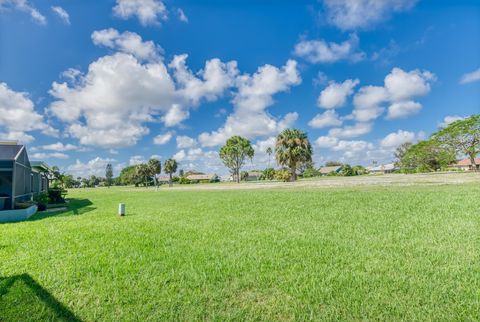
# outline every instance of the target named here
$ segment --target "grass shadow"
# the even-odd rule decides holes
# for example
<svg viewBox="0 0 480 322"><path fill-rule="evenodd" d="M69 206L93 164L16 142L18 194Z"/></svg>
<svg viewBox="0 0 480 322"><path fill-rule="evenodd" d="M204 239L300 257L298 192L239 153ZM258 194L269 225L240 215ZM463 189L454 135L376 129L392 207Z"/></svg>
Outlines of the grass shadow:
<svg viewBox="0 0 480 322"><path fill-rule="evenodd" d="M57 217L77 215L81 215L96 209L96 207L92 207L93 203L88 199L69 199L69 202L65 206L67 209L57 211L47 212L38 212L30 218L29 217L28 221L34 221L43 219L51 217Z"/></svg>
<svg viewBox="0 0 480 322"><path fill-rule="evenodd" d="M0 278L0 321L75 321L73 322L82 321L77 316L64 305L60 302L39 284L28 274L21 274L8 277Z"/></svg>

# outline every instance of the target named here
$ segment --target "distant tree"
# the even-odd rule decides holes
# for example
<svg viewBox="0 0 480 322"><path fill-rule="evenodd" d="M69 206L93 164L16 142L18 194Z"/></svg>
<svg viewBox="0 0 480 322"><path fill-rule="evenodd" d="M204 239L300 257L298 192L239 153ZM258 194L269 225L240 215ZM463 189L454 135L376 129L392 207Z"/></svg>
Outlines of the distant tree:
<svg viewBox="0 0 480 322"><path fill-rule="evenodd" d="M470 159L473 169L477 171L477 166L475 160L476 156L480 153L480 114L477 114L465 119L455 121L432 135L432 139L438 141L443 146L453 150L458 154L464 154Z"/></svg>
<svg viewBox="0 0 480 322"><path fill-rule="evenodd" d="M303 164L312 161L312 148L306 133L297 129L286 129L277 136L275 149L277 164L290 168L291 179L290 177L291 182L296 180L296 170Z"/></svg>
<svg viewBox="0 0 480 322"><path fill-rule="evenodd" d="M89 180L87 178L83 178L81 179L82 187L85 187L83 188L89 187Z"/></svg>
<svg viewBox="0 0 480 322"><path fill-rule="evenodd" d="M273 151L271 147L268 147L266 150L266 152L268 156L268 168L270 168L271 155L273 154Z"/></svg>
<svg viewBox="0 0 480 322"><path fill-rule="evenodd" d="M112 184L113 175L113 171L112 164L108 163L106 167L105 179L106 177L105 183L107 187L110 187Z"/></svg>
<svg viewBox="0 0 480 322"><path fill-rule="evenodd" d="M412 146L412 143L408 142L406 142L397 147L394 153L395 161L395 165L400 168L407 168L410 166L406 164L401 163L403 159L404 161L404 157L409 148Z"/></svg>
<svg viewBox="0 0 480 322"><path fill-rule="evenodd" d="M337 166L342 166L342 163L337 161L327 161L325 164L326 167Z"/></svg>
<svg viewBox="0 0 480 322"><path fill-rule="evenodd" d="M181 169L179 171L179 177L183 177L184 175L184 171L185 170Z"/></svg>
<svg viewBox="0 0 480 322"><path fill-rule="evenodd" d="M225 145L221 147L219 154L225 166L230 169L231 173L236 177L237 184L240 182L240 169L244 164L247 158L252 159L254 155L254 150L249 140L239 136L233 136L228 139Z"/></svg>
<svg viewBox="0 0 480 322"><path fill-rule="evenodd" d="M143 181L143 179L137 176L136 169L136 165L131 165L133 166L128 166L122 169L119 176L119 181L124 185L134 185L136 186Z"/></svg>
<svg viewBox="0 0 480 322"><path fill-rule="evenodd" d="M75 182L75 181L72 175L68 174L68 175L63 174L62 177L62 187L65 188L72 188L74 186Z"/></svg>
<svg viewBox="0 0 480 322"><path fill-rule="evenodd" d="M150 178L151 177L153 177L156 189L157 191L158 189L157 175L161 173L161 162L157 159L150 159L147 164L148 169Z"/></svg>
<svg viewBox="0 0 480 322"><path fill-rule="evenodd" d="M241 171L241 172L240 176L242 181L246 181L249 175L248 171Z"/></svg>
<svg viewBox="0 0 480 322"><path fill-rule="evenodd" d="M366 172L368 172L366 168L360 165L357 165L353 167L352 168L353 175L363 175L368 173Z"/></svg>
<svg viewBox="0 0 480 322"><path fill-rule="evenodd" d="M167 159L164 163L164 172L169 174L169 186L172 187L172 176L177 170L177 163L175 159L169 158L171 159Z"/></svg>
<svg viewBox="0 0 480 322"><path fill-rule="evenodd" d="M355 175L353 170L351 166L348 164L344 164L341 169L339 174L343 176L351 176Z"/></svg>
<svg viewBox="0 0 480 322"><path fill-rule="evenodd" d="M455 161L455 150L442 146L437 140L428 140L424 141L421 141L416 144L410 146L406 151L400 163L409 169L414 169L419 172L423 172L436 171L449 165Z"/></svg>
<svg viewBox="0 0 480 322"><path fill-rule="evenodd" d="M148 178L149 178L151 173L149 168L147 165L148 164L141 164L136 165L135 169L136 175L139 178L144 182L145 187L148 187Z"/></svg>
<svg viewBox="0 0 480 322"><path fill-rule="evenodd" d="M273 180L275 175L275 171L274 168L268 168L264 170L262 175L262 179L267 180Z"/></svg>
<svg viewBox="0 0 480 322"><path fill-rule="evenodd" d="M95 175L91 175L89 179L89 187L94 187L98 185L99 181L99 180Z"/></svg>

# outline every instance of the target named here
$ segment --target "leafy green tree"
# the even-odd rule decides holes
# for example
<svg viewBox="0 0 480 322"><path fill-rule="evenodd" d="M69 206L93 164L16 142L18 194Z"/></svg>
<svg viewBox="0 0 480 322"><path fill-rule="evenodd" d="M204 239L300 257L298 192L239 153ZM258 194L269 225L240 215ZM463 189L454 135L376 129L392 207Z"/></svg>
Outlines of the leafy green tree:
<svg viewBox="0 0 480 322"><path fill-rule="evenodd" d="M156 189L157 191L158 189L157 175L161 173L161 162L157 159L150 159L147 164L148 169L149 173L149 177L153 177Z"/></svg>
<svg viewBox="0 0 480 322"><path fill-rule="evenodd" d="M404 165L402 162L403 159L404 161L404 157L409 148L412 146L412 143L408 142L406 142L397 147L394 153L395 161L395 165L400 168L405 169L403 168L408 168L408 165Z"/></svg>
<svg viewBox="0 0 480 322"><path fill-rule="evenodd" d="M296 181L296 170L303 164L312 161L312 147L309 141L306 133L297 129L286 129L277 136L275 151L276 155L276 159L278 164L289 168L291 176L290 181Z"/></svg>
<svg viewBox="0 0 480 322"><path fill-rule="evenodd" d="M169 186L172 187L172 176L177 170L177 163L175 159L169 158L171 159L167 159L164 163L164 172L169 174Z"/></svg>
<svg viewBox="0 0 480 322"><path fill-rule="evenodd" d="M351 176L355 175L353 170L351 166L348 164L344 164L341 170L340 171L340 175L345 176Z"/></svg>
<svg viewBox="0 0 480 322"><path fill-rule="evenodd" d="M273 180L275 175L275 171L274 168L270 168L272 167L265 169L262 176L264 180Z"/></svg>
<svg viewBox="0 0 480 322"><path fill-rule="evenodd" d="M275 173L274 178L277 180L286 182L291 181L291 174L289 170L287 169L278 169L280 170L276 170Z"/></svg>
<svg viewBox="0 0 480 322"><path fill-rule="evenodd" d="M477 114L465 119L455 121L432 135L432 139L437 141L445 147L454 150L458 154L464 154L470 159L473 169L477 171L477 165L475 161L476 156L480 153L480 114Z"/></svg>
<svg viewBox="0 0 480 322"><path fill-rule="evenodd" d="M112 164L108 163L106 167L106 172L105 176L106 180L105 181L106 186L109 187L112 185L113 173L113 169Z"/></svg>
<svg viewBox="0 0 480 322"><path fill-rule="evenodd" d="M368 170L367 172L366 168L360 165L357 165L353 167L352 168L353 175L362 175L367 174Z"/></svg>
<svg viewBox="0 0 480 322"><path fill-rule="evenodd" d="M408 169L414 169L419 172L423 172L436 171L445 167L446 167L455 161L455 150L443 146L436 140L419 141L417 144L411 145L405 153L401 161L401 164Z"/></svg>
<svg viewBox="0 0 480 322"><path fill-rule="evenodd" d="M91 175L89 179L89 187L94 187L98 185L99 181L99 180L95 175Z"/></svg>
<svg viewBox="0 0 480 322"><path fill-rule="evenodd" d="M230 169L231 173L236 177L237 184L240 182L240 169L244 164L247 158L252 159L254 155L254 150L249 140L239 136L233 136L228 139L225 145L221 147L219 154L221 159L226 167Z"/></svg>

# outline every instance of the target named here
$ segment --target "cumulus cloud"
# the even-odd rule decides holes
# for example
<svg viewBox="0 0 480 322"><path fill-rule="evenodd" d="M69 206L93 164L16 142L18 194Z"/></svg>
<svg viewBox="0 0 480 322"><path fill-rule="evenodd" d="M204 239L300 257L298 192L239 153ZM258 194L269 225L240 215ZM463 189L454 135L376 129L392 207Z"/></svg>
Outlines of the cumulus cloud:
<svg viewBox="0 0 480 322"><path fill-rule="evenodd" d="M330 137L343 138L351 138L361 136L371 132L372 128L372 123L362 123L360 122L353 125L344 126L343 128L334 128L330 129L328 133Z"/></svg>
<svg viewBox="0 0 480 322"><path fill-rule="evenodd" d="M328 110L323 113L319 114L318 114L311 120L309 121L308 125L313 128L322 128L334 126L341 126L343 122L344 121L340 120L339 115L333 110Z"/></svg>
<svg viewBox="0 0 480 322"><path fill-rule="evenodd" d="M154 144L161 145L163 145L169 142L173 136L173 133L171 132L165 132L167 133L157 135L153 140Z"/></svg>
<svg viewBox="0 0 480 322"><path fill-rule="evenodd" d="M193 138L188 136L177 136L176 138L176 142L177 148L183 149L186 148L190 148L194 147L198 144L196 139Z"/></svg>
<svg viewBox="0 0 480 322"><path fill-rule="evenodd" d="M91 36L92 40L95 45L102 46L126 53L131 54L141 60L156 60L160 58L159 54L163 50L158 46L157 46L151 41L143 41L141 37L136 33L127 31L120 33L116 30L112 28L94 31Z"/></svg>
<svg viewBox="0 0 480 322"><path fill-rule="evenodd" d="M71 174L75 177L89 177L93 175L100 177L105 176L105 170L108 163L114 165L114 172L118 172L122 165L117 163L118 162L114 159L97 157L85 163L81 162L80 160L76 160L76 162L66 168L66 172Z"/></svg>
<svg viewBox="0 0 480 322"><path fill-rule="evenodd" d="M51 8L54 13L59 16L64 23L70 25L70 17L67 11L63 8L59 6L52 6Z"/></svg>
<svg viewBox="0 0 480 322"><path fill-rule="evenodd" d="M37 159L37 160L56 159L68 159L69 157L67 154L59 152L48 153L38 152L40 153L35 153L31 156L33 160Z"/></svg>
<svg viewBox="0 0 480 322"><path fill-rule="evenodd" d="M393 68L391 72L384 78L384 86L364 86L360 88L353 98L354 108L352 116L357 122L367 122L378 118L385 110L384 104L390 104L388 110L387 119L393 119L407 117L419 112L423 108L421 104L412 100L412 98L425 95L429 93L431 89L431 82L435 80L435 75L428 71L421 71L417 69L407 72L399 68Z"/></svg>
<svg viewBox="0 0 480 322"><path fill-rule="evenodd" d="M460 84L465 84L475 82L480 80L480 68L478 68L478 69L469 73L464 74L461 78L460 80Z"/></svg>
<svg viewBox="0 0 480 322"><path fill-rule="evenodd" d="M49 106L49 111L62 121L67 123L66 133L78 139L81 144L99 146L107 148L118 148L134 145L140 138L150 132L145 123L161 121L168 127L178 125L189 116L189 108L198 105L201 99L214 100L221 96L224 90L233 83L232 79L237 72L235 62L224 63L217 59L207 61L204 68L194 75L185 65L186 55L175 56L169 67L160 60L151 60L145 63L139 60L138 57L152 57L156 47L152 42L142 42L138 35L131 33L119 33L112 28L92 34L92 39L97 43L122 51L102 57L91 63L85 76L75 71L72 75L75 81L68 83L53 83L50 93L55 99Z"/></svg>
<svg viewBox="0 0 480 322"><path fill-rule="evenodd" d="M41 146L42 149L44 150L57 151L59 152L64 151L68 151L79 150L79 147L75 145L71 144L64 144L61 142L57 142L55 143Z"/></svg>
<svg viewBox="0 0 480 322"><path fill-rule="evenodd" d="M113 11L114 15L123 19L127 19L133 17L137 17L143 26L152 25L156 25L160 24L160 21L166 20L168 16L166 7L161 0L116 0L116 6L113 7Z"/></svg>
<svg viewBox="0 0 480 322"><path fill-rule="evenodd" d="M445 116L442 122L441 121L438 125L439 128L444 128L448 126L450 124L456 121L465 119L467 117L464 117L456 115L451 115L453 116Z"/></svg>
<svg viewBox="0 0 480 322"><path fill-rule="evenodd" d="M235 85L238 90L234 95L233 101L235 108L234 112L228 116L224 126L217 130L210 133L203 132L198 138L202 146L214 146L219 145L225 142L227 138L233 135L240 135L250 139L275 134L284 129L291 126L298 117L298 113L288 113L283 118L279 119L269 114L265 109L274 103L273 96L277 93L289 90L290 87L299 84L301 80L297 67L297 63L293 60L289 60L281 69L271 65L265 65L261 67L252 75L247 74L238 76L236 79Z"/></svg>
<svg viewBox="0 0 480 322"><path fill-rule="evenodd" d="M135 165L146 163L147 161L143 156L139 155L133 155L135 156L131 156L128 163L130 166Z"/></svg>
<svg viewBox="0 0 480 322"><path fill-rule="evenodd" d="M0 83L0 137L12 140L18 140L24 143L28 143L34 140L33 136L26 132L29 132L38 130L45 134L53 136L57 134L57 131L45 123L42 115L36 112L34 108L34 104L25 92L17 92L9 88L6 83Z"/></svg>
<svg viewBox="0 0 480 322"><path fill-rule="evenodd" d="M355 86L359 84L359 79L347 79L342 83L338 83L331 81L327 87L323 90L318 98L318 106L324 108L328 109L341 107L345 105L348 96L352 95Z"/></svg>
<svg viewBox="0 0 480 322"><path fill-rule="evenodd" d="M44 25L48 22L47 21L46 17L39 12L35 7L31 5L29 1L25 0L3 0L1 1L0 2L0 10L3 9L13 9L21 11L26 13L29 14L34 21L39 24Z"/></svg>
<svg viewBox="0 0 480 322"><path fill-rule="evenodd" d="M388 18L392 13L404 11L411 9L416 4L417 0L343 0L325 0L324 5L326 16L329 23L343 30L348 30L363 29L371 27L380 22Z"/></svg>
<svg viewBox="0 0 480 322"><path fill-rule="evenodd" d="M405 131L401 130L396 131L398 132L393 132L384 137L380 142L380 145L385 148L395 148L404 143L408 142L412 143L416 140L417 136L414 132Z"/></svg>
<svg viewBox="0 0 480 322"><path fill-rule="evenodd" d="M305 59L306 60L311 63L333 63L342 60L348 60L354 62L362 61L365 57L365 53L358 51L359 40L357 34L352 34L347 40L341 43L327 42L324 40L303 40L296 44L294 50L294 54Z"/></svg>
<svg viewBox="0 0 480 322"><path fill-rule="evenodd" d="M326 136L321 136L317 138L315 142L315 145L320 148L332 148L337 145L338 141L339 141L336 137Z"/></svg>

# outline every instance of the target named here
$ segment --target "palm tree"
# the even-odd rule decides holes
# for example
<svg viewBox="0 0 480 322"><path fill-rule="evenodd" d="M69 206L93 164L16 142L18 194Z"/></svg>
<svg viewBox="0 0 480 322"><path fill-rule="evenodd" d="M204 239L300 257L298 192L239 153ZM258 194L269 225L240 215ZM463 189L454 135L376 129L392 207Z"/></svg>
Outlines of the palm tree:
<svg viewBox="0 0 480 322"><path fill-rule="evenodd" d="M150 174L150 171L147 165L142 163L137 165L135 171L136 169L136 176L140 178L141 180L145 180L145 187L149 186L148 185L148 178Z"/></svg>
<svg viewBox="0 0 480 322"><path fill-rule="evenodd" d="M277 136L276 145L275 147L276 159L279 165L289 167L291 175L291 181L296 181L296 171L299 166L307 162L312 162L312 147L309 141L306 133L297 129L286 129Z"/></svg>
<svg viewBox="0 0 480 322"><path fill-rule="evenodd" d="M147 165L149 172L149 176L154 178L155 188L156 186L156 191L158 191L157 177L158 176L156 175L161 173L161 164L159 160L157 159L150 159L147 164Z"/></svg>
<svg viewBox="0 0 480 322"><path fill-rule="evenodd" d="M270 165L271 155L273 152L271 147L269 147L266 149L266 153L267 153L269 158L268 161L268 168L270 168Z"/></svg>
<svg viewBox="0 0 480 322"><path fill-rule="evenodd" d="M176 172L177 170L177 163L175 159L169 158L171 159L167 159L164 163L164 172L169 174L169 186L172 187L172 174Z"/></svg>

